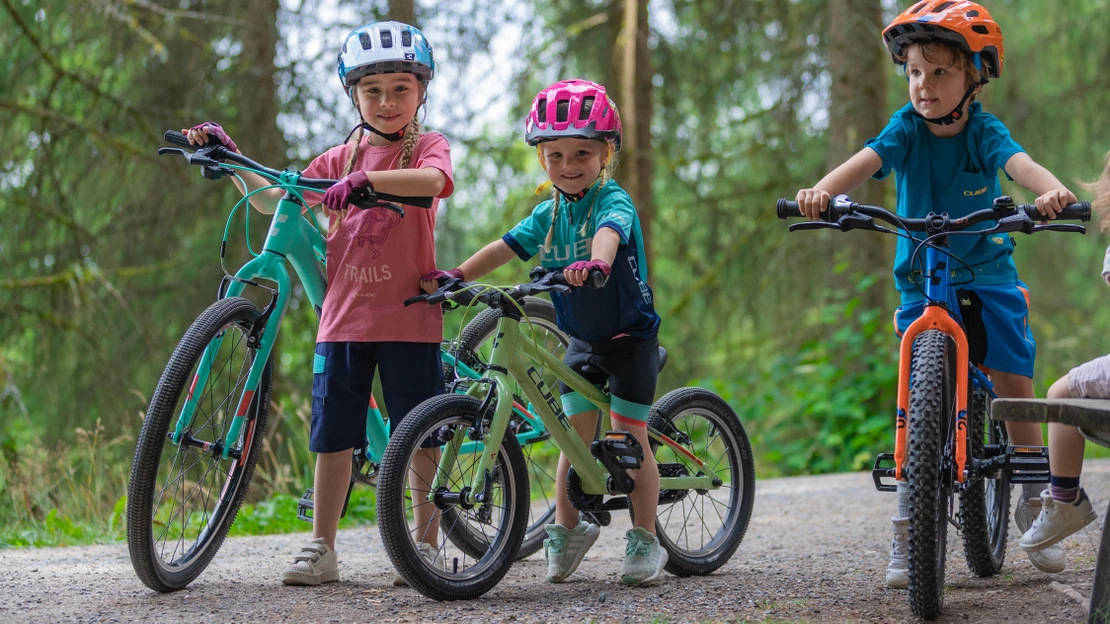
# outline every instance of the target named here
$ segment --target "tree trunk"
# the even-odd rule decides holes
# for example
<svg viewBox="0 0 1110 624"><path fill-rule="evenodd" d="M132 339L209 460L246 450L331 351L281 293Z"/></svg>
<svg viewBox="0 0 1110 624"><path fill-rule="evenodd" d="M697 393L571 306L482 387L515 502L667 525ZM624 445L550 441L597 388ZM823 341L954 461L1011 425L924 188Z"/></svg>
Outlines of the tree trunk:
<svg viewBox="0 0 1110 624"><path fill-rule="evenodd" d="M280 0L252 0L243 4L243 18L251 21L254 27L241 29L243 51L238 66L240 75L237 81L238 96L236 101L241 105L238 123L244 139L244 148L264 163L281 163L285 161L287 144L277 125L279 109L278 103L275 59L279 37L277 26L277 15L280 8Z"/></svg>
<svg viewBox="0 0 1110 624"><path fill-rule="evenodd" d="M639 215L644 238L646 261L650 267L652 255L652 222L654 213L652 183L652 171L653 165L651 127L653 112L653 70L648 43L649 28L648 13L648 0L623 0L622 28L616 44L620 53L613 55L619 59L619 88L615 90L619 95L619 108L622 124L621 166L616 179L630 195Z"/></svg>
<svg viewBox="0 0 1110 624"><path fill-rule="evenodd" d="M388 5L388 19L398 21L411 25L416 26L415 19L415 11L414 0L389 0Z"/></svg>
<svg viewBox="0 0 1110 624"><path fill-rule="evenodd" d="M887 54L879 37L882 27L881 0L828 0L828 39L831 86L830 92L828 141L826 163L829 171L838 166L862 148L864 142L881 131L887 118L885 111L885 85ZM853 272L889 277L892 262L885 236L869 235L852 237L851 241L837 239L839 254L852 262ZM884 205L884 187L872 179L853 192L852 197L856 202ZM881 279L864 294L864 308L885 307L889 281Z"/></svg>

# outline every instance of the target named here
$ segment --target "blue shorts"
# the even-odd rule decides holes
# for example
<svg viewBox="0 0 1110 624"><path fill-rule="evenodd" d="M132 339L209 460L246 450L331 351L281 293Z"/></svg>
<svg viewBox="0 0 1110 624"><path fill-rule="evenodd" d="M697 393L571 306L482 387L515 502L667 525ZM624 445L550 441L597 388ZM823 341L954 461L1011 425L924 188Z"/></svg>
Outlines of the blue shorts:
<svg viewBox="0 0 1110 624"><path fill-rule="evenodd" d="M395 429L403 417L424 400L444 393L439 343L385 342L323 342L316 345L314 365L310 451L317 453L328 453L363 447L367 444L366 421L375 369L379 368L385 406L390 418L390 429Z"/></svg>
<svg viewBox="0 0 1110 624"><path fill-rule="evenodd" d="M1018 281L1009 284L989 285L969 285L956 291L959 304L955 308L967 334L972 362L993 370L1033 378L1036 344L1028 322L1029 292L1025 284ZM917 292L903 294L902 305L894 312L894 325L896 334L901 337L913 321L921 315L925 302Z"/></svg>

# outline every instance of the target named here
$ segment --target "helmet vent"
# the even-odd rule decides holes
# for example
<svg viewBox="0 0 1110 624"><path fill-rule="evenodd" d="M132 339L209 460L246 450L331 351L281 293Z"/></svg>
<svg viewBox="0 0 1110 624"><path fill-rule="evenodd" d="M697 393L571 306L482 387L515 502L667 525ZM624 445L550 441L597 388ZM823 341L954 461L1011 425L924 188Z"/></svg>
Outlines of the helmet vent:
<svg viewBox="0 0 1110 624"><path fill-rule="evenodd" d="M401 33L401 43L402 47L412 47L412 35L410 31L406 30Z"/></svg>
<svg viewBox="0 0 1110 624"><path fill-rule="evenodd" d="M372 45L371 39L368 33L360 32L358 36L360 44L363 50L367 50L371 49Z"/></svg>
<svg viewBox="0 0 1110 624"><path fill-rule="evenodd" d="M382 31L380 34L381 40L381 44L383 48L392 48L393 46L392 33L388 31Z"/></svg>
<svg viewBox="0 0 1110 624"><path fill-rule="evenodd" d="M952 6L956 2L944 2L935 8L932 12L935 13L939 13L947 9Z"/></svg>
<svg viewBox="0 0 1110 624"><path fill-rule="evenodd" d="M537 105L537 113L538 119L540 123L546 123L547 121L546 117L547 107L547 98L540 100Z"/></svg>
<svg viewBox="0 0 1110 624"><path fill-rule="evenodd" d="M978 24L972 26L972 30L977 33L984 35L989 35L988 27Z"/></svg>
<svg viewBox="0 0 1110 624"><path fill-rule="evenodd" d="M583 100L579 116L581 120L586 120L588 117L593 106L595 98L592 96L586 96Z"/></svg>
<svg viewBox="0 0 1110 624"><path fill-rule="evenodd" d="M915 7L910 11L910 14L916 14L922 11L926 7L927 3L926 1L921 2Z"/></svg>
<svg viewBox="0 0 1110 624"><path fill-rule="evenodd" d="M970 18L979 17L980 15L979 11L977 10L971 10L966 13L966 16Z"/></svg>
<svg viewBox="0 0 1110 624"><path fill-rule="evenodd" d="M556 116L556 123L562 123L567 122L569 113L569 102L565 101L561 101L557 103Z"/></svg>

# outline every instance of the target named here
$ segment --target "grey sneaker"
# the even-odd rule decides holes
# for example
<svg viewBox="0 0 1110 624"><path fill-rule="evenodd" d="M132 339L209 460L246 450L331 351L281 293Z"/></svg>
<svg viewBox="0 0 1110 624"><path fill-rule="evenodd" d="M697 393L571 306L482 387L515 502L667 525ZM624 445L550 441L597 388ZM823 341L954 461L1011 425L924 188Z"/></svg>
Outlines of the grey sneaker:
<svg viewBox="0 0 1110 624"><path fill-rule="evenodd" d="M1078 499L1073 503L1061 503L1054 501L1048 490L1041 493L1042 509L1030 528L1025 532L1020 541L1021 548L1027 551L1030 555L1050 549L1059 542L1094 521L1097 516L1084 490L1080 489Z"/></svg>
<svg viewBox="0 0 1110 624"><path fill-rule="evenodd" d="M600 533L600 527L581 519L572 530L558 524L548 524L544 526L549 537L544 540L544 550L548 565L548 570L546 580L553 583L561 582L573 573L578 567L587 551L596 541Z"/></svg>
<svg viewBox="0 0 1110 624"><path fill-rule="evenodd" d="M886 583L888 587L899 589L908 589L908 530L909 518L891 518L893 530L893 536L891 546L891 558L886 571Z"/></svg>
<svg viewBox="0 0 1110 624"><path fill-rule="evenodd" d="M443 554L433 545L421 541L416 547L421 557L434 568L445 569L445 560ZM402 587L408 585L407 581L397 572L393 580L393 585L397 587Z"/></svg>
<svg viewBox="0 0 1110 624"><path fill-rule="evenodd" d="M1054 543L1036 551L1027 551L1027 555L1030 561L1038 570L1052 574L1063 572L1066 567L1066 552L1063 545ZM1020 532L1024 534L1029 531L1041 513L1044 504L1042 498L1038 497L1019 500L1014 513L1015 522ZM1041 494L1047 494L1047 490Z"/></svg>
<svg viewBox="0 0 1110 624"><path fill-rule="evenodd" d="M641 527L635 527L626 533L626 555L622 575L622 580L626 585L644 586L653 584L661 578L664 567L668 559L668 554L661 546L656 536Z"/></svg>
<svg viewBox="0 0 1110 624"><path fill-rule="evenodd" d="M328 547L324 538L317 538L302 548L292 563L282 572L281 580L284 585L314 586L329 582L337 581L339 577L336 552Z"/></svg>

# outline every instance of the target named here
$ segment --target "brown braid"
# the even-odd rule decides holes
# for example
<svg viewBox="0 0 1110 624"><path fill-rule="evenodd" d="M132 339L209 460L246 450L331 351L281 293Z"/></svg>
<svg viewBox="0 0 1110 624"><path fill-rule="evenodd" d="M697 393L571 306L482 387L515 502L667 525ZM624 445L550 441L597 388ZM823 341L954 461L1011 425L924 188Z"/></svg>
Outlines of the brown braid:
<svg viewBox="0 0 1110 624"><path fill-rule="evenodd" d="M360 125L358 129L348 144L350 147L350 152L344 167L341 178L350 174L361 150L361 144L364 134L364 128ZM342 226L343 212L339 211L337 214L337 220L335 226L337 231Z"/></svg>
<svg viewBox="0 0 1110 624"><path fill-rule="evenodd" d="M404 142L399 167L404 169L409 167L413 152L421 132L421 127L418 119L414 116L407 128L404 137Z"/></svg>
<svg viewBox="0 0 1110 624"><path fill-rule="evenodd" d="M544 248L545 253L550 252L556 221L560 212L561 200L559 192L552 186L552 192L554 204L550 226L545 239Z"/></svg>

